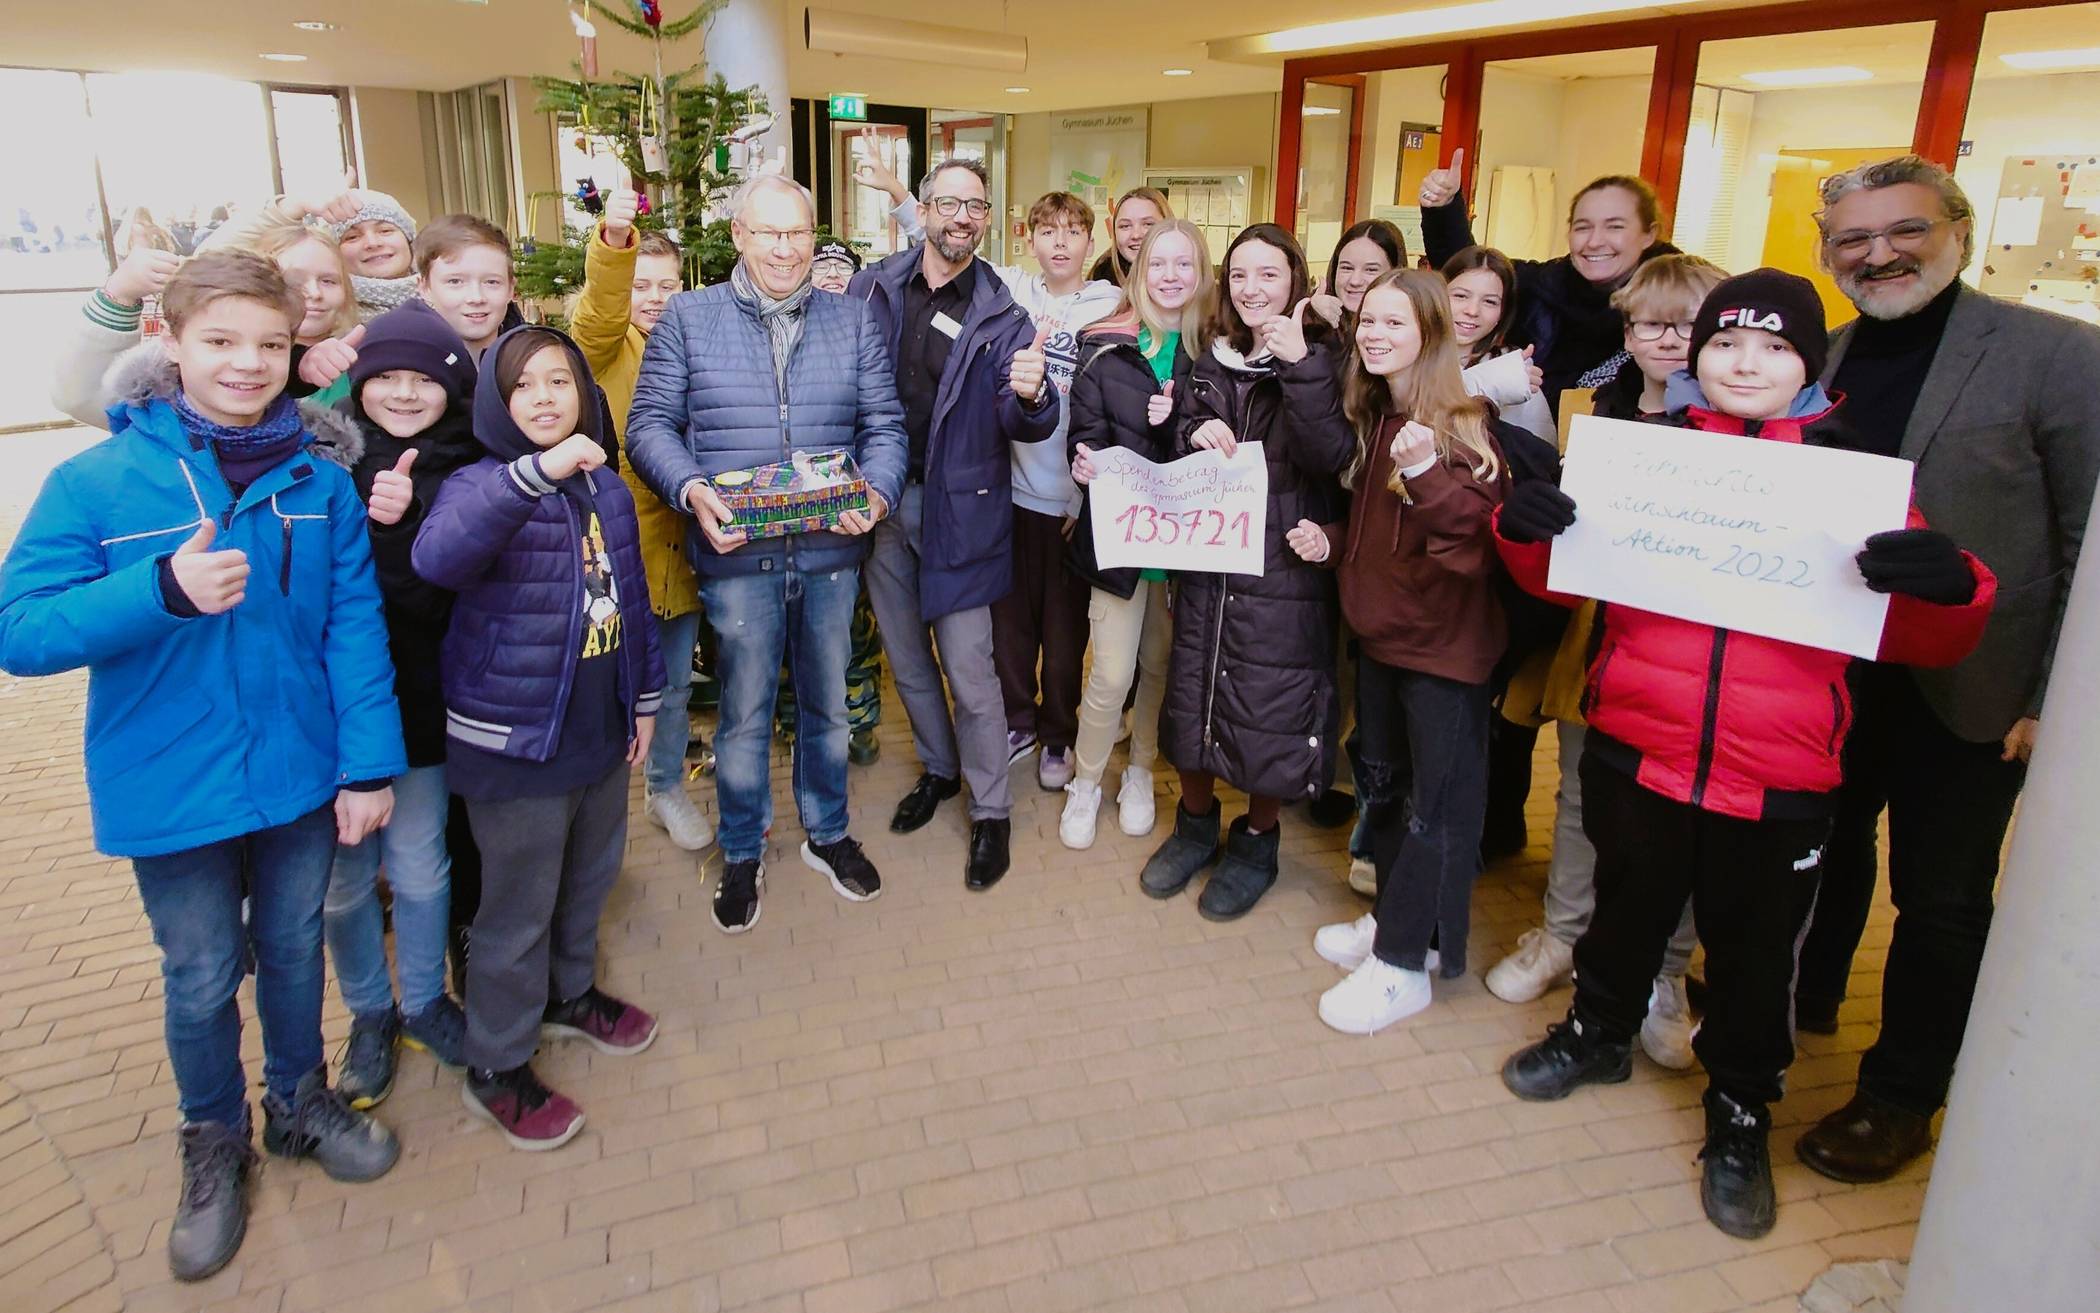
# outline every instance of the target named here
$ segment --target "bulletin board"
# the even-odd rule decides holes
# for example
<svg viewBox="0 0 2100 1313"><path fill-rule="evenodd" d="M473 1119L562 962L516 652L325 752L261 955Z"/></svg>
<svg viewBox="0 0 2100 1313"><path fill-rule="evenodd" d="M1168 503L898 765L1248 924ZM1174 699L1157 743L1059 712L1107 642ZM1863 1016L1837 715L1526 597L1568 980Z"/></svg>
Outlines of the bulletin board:
<svg viewBox="0 0 2100 1313"><path fill-rule="evenodd" d="M1194 224L1204 235L1213 261L1221 261L1233 238L1250 223L1255 170L1251 167L1208 169L1146 169L1143 174L1144 183L1165 192L1176 216Z"/></svg>
<svg viewBox="0 0 2100 1313"><path fill-rule="evenodd" d="M1988 214L1978 216L1979 226L1989 225L1979 285L1988 294L2092 317L2100 300L2100 153L2079 155L2006 157L1999 190Z"/></svg>

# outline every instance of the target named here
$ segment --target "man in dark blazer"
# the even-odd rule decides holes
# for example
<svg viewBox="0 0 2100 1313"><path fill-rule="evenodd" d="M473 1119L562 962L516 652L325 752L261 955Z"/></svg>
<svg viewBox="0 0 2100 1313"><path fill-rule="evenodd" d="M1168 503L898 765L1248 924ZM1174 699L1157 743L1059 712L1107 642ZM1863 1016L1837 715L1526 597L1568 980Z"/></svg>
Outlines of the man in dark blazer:
<svg viewBox="0 0 2100 1313"><path fill-rule="evenodd" d="M1927 671L1860 663L1854 667L1855 714L1821 892L1797 981L1797 1025L1831 1034L1875 889L1877 819L1889 813L1891 895L1898 914L1885 968L1881 1035L1862 1059L1856 1096L1801 1138L1797 1152L1814 1170L1843 1181L1885 1180L1931 1147L1930 1119L1945 1102L1991 920L2000 853L2025 772L2100 465L2100 330L2070 318L1992 299L1960 281L1975 246L1973 208L1949 172L1917 156L1898 157L1834 175L1822 184L1823 261L1862 315L1835 337L1825 382L1841 394L1854 448L1915 462L1914 500L1930 523L1990 565L2000 584L1992 619L1973 655L1951 669Z"/></svg>

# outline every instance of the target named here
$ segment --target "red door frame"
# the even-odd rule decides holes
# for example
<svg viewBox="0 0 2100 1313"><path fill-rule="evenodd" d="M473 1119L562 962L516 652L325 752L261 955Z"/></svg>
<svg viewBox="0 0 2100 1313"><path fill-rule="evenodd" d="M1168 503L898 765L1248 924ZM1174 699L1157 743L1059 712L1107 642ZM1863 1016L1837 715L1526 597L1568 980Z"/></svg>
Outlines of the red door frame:
<svg viewBox="0 0 2100 1313"><path fill-rule="evenodd" d="M1289 230L1296 224L1304 83L1358 80L1357 113L1362 116L1364 75L1383 70L1442 64L1448 68L1439 163L1448 163L1453 149L1473 144L1478 131L1484 68L1493 61L1646 46L1656 49L1643 142L1641 175L1654 184L1667 209L1674 202L1680 181L1701 44L1705 41L1927 21L1935 23L1912 145L1915 152L1949 167L1954 163L1969 104L1985 23L1993 11L2064 6L2080 0L1860 0L1840 7L1823 0L1806 0L1724 13L1610 23L1302 57L1285 61L1280 113L1275 221ZM1353 220L1360 172L1360 130L1352 133L1347 194ZM1462 183L1466 195L1473 195L1477 151L1467 152Z"/></svg>

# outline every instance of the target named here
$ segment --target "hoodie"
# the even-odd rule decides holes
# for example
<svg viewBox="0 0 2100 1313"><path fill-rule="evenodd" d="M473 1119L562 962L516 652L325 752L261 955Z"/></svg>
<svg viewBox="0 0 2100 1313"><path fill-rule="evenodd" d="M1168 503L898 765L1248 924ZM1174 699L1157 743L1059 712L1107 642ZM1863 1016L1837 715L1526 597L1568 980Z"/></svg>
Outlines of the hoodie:
<svg viewBox="0 0 2100 1313"><path fill-rule="evenodd" d="M1049 330L1045 341L1046 373L1057 389L1060 401L1057 429L1048 443L1012 442L1013 504L1044 515L1067 517L1078 514L1082 496L1071 478L1066 439L1070 423L1070 393L1080 357L1080 331L1114 312L1122 296L1116 284L1097 280L1084 283L1075 291L1059 296L1050 293L1044 277L1007 266L993 266L1018 306L1028 313L1037 328Z"/></svg>

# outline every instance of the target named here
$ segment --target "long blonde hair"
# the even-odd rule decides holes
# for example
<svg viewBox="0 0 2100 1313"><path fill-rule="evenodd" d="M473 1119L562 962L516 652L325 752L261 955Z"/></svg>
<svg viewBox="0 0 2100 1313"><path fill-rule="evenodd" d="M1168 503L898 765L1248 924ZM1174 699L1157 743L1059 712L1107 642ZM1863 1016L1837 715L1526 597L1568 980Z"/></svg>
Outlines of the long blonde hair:
<svg viewBox="0 0 2100 1313"><path fill-rule="evenodd" d="M1399 268L1382 276L1365 291L1365 299L1387 288L1402 293L1409 302L1420 337L1420 352L1410 371L1404 404L1397 405L1387 378L1369 372L1352 342L1343 379L1343 409L1358 433L1357 450L1341 482L1352 488L1359 473L1370 463L1370 448L1386 418L1398 413L1433 430L1437 457L1447 463L1463 458L1475 480L1486 483L1499 477L1502 466L1488 429L1488 404L1466 393L1462 377L1462 350L1453 331L1446 284L1439 273Z"/></svg>
<svg viewBox="0 0 2100 1313"><path fill-rule="evenodd" d="M338 242L325 230L298 224L283 224L264 229L245 244L248 249L281 264L281 257L301 244L312 242L326 249L337 264L343 298L327 333L331 337L341 336L359 324L358 304L351 271L341 254Z"/></svg>
<svg viewBox="0 0 2100 1313"><path fill-rule="evenodd" d="M1216 291L1216 279L1204 234L1188 220L1162 219L1147 233L1132 268L1132 276L1126 278L1116 311L1090 327L1089 332L1136 332L1140 326L1148 328L1156 342L1169 333L1179 332L1181 348L1195 360L1209 347L1211 310ZM1169 234L1179 234L1189 242L1195 270L1196 286L1174 322L1153 302L1144 275L1156 243Z"/></svg>

